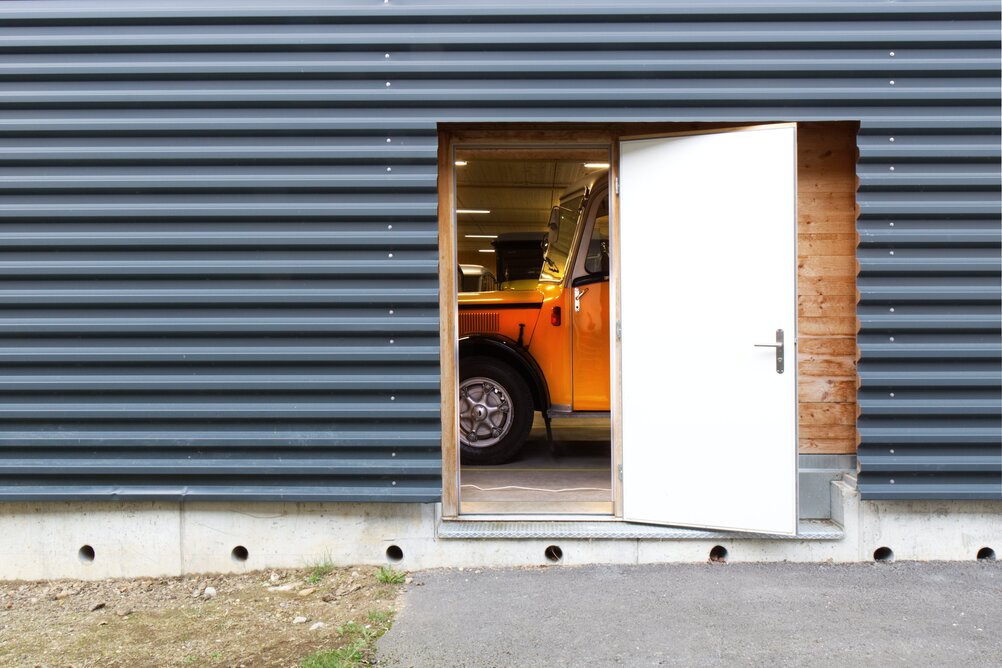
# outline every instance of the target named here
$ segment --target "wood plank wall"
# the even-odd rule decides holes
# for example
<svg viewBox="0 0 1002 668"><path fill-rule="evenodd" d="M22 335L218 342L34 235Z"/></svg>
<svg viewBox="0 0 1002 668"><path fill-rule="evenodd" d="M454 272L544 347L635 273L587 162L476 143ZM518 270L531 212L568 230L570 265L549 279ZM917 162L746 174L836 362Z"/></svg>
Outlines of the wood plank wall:
<svg viewBox="0 0 1002 668"><path fill-rule="evenodd" d="M802 123L798 131L798 306L799 452L807 454L854 454L858 443L856 424L857 357L856 336L859 327L856 316L858 266L855 255L858 238L855 222L858 215L855 193L857 189L856 164L858 154L855 125L846 123Z"/></svg>

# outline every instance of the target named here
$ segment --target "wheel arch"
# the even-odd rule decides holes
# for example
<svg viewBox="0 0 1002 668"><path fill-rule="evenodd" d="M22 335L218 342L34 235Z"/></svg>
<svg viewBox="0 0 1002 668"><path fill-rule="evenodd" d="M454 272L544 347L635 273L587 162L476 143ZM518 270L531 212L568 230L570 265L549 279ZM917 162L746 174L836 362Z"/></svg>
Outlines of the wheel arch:
<svg viewBox="0 0 1002 668"><path fill-rule="evenodd" d="M478 356L493 358L508 364L522 376L532 392L534 409L545 412L549 407L549 394L545 379L539 365L529 353L515 341L505 336L494 334L459 337L459 359Z"/></svg>

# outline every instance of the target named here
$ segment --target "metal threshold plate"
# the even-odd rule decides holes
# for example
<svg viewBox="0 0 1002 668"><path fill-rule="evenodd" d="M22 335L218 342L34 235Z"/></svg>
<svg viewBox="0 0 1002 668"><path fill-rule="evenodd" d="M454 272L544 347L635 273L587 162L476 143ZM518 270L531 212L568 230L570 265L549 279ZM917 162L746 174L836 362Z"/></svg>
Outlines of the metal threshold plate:
<svg viewBox="0 0 1002 668"><path fill-rule="evenodd" d="M829 520L800 520L797 537L788 536L660 526L621 522L501 521L442 521L438 527L438 537L442 539L603 539L688 540L725 539L790 540L813 541L841 540L845 533L840 526Z"/></svg>

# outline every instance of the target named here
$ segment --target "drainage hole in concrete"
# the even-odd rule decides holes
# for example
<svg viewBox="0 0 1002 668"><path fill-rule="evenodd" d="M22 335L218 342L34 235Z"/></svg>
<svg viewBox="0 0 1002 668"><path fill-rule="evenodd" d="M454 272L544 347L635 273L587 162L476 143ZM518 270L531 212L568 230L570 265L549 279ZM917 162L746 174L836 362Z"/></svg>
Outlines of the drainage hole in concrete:
<svg viewBox="0 0 1002 668"><path fill-rule="evenodd" d="M544 553L546 560L552 563L558 563L562 561L563 557L562 549L556 545L551 545L545 548Z"/></svg>
<svg viewBox="0 0 1002 668"><path fill-rule="evenodd" d="M709 557L709 561L715 563L726 563L729 555L728 551L724 546L717 545L710 550Z"/></svg>
<svg viewBox="0 0 1002 668"><path fill-rule="evenodd" d="M876 549L873 554L874 561L879 562L894 562L894 554L891 548L884 546Z"/></svg>
<svg viewBox="0 0 1002 668"><path fill-rule="evenodd" d="M996 553L992 548L988 547L982 547L977 553L977 560L981 561L992 562L996 561Z"/></svg>
<svg viewBox="0 0 1002 668"><path fill-rule="evenodd" d="M83 563L88 564L93 562L95 558L95 551L93 547L89 545L83 545L78 552L78 556L79 560Z"/></svg>
<svg viewBox="0 0 1002 668"><path fill-rule="evenodd" d="M389 561L394 563L399 562L404 559L404 554L402 549L396 545L390 545L386 550L386 556Z"/></svg>
<svg viewBox="0 0 1002 668"><path fill-rule="evenodd" d="M249 554L248 549L244 546L238 544L231 552L231 558L236 562L244 562L248 560Z"/></svg>

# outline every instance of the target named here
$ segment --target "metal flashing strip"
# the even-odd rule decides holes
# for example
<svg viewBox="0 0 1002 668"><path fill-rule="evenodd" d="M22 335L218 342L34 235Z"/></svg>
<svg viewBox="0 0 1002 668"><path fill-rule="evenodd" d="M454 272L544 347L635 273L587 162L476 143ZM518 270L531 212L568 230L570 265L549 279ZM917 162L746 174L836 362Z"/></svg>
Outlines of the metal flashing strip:
<svg viewBox="0 0 1002 668"><path fill-rule="evenodd" d="M825 541L843 539L845 535L842 528L831 520L800 521L797 536L772 535L648 525L620 522L506 521L442 521L437 528L437 538L444 539L544 539L667 540L748 539Z"/></svg>

